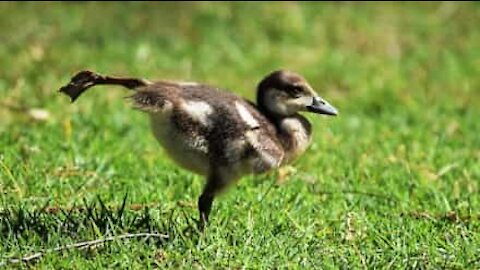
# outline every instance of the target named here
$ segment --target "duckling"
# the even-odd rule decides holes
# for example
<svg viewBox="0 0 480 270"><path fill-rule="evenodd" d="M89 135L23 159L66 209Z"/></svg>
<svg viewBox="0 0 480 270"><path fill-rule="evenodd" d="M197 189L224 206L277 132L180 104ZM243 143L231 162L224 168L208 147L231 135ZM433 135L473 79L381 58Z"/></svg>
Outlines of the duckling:
<svg viewBox="0 0 480 270"><path fill-rule="evenodd" d="M288 70L278 70L269 74L258 84L256 104L230 92L205 84L193 82L161 81L152 82L146 79L105 76L91 71L82 71L76 74L67 85L61 87L59 91L69 96L73 102L87 89L96 85L119 85L135 91L130 97L135 108L148 113L154 135L170 157L183 168L206 177L206 183L198 200L199 224L201 230L208 221L214 197L244 176L250 174L260 174L291 163L304 153L311 142L312 135L311 124L300 112L309 112L333 116L338 114L337 109L320 97L302 76Z"/></svg>

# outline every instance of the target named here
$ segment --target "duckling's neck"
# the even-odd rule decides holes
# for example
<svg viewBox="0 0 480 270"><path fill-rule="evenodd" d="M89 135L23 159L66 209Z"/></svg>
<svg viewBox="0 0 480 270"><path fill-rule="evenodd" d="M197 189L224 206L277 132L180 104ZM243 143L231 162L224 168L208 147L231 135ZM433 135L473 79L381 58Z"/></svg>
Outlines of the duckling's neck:
<svg viewBox="0 0 480 270"><path fill-rule="evenodd" d="M278 137L283 147L285 152L285 156L283 164L288 164L295 160L302 154L306 151L311 142L311 138L312 130L310 122L306 118L299 114L294 114L290 116L283 116L275 115L267 113L265 114L270 121L274 124L277 131Z"/></svg>

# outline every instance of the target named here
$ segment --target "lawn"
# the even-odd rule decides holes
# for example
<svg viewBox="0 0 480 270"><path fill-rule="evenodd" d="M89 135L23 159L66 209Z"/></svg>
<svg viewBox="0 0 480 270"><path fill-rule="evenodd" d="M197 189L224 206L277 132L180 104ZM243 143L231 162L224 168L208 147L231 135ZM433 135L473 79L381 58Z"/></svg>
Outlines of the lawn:
<svg viewBox="0 0 480 270"><path fill-rule="evenodd" d="M26 3L2 2L0 6L0 239L0 267L31 267L40 269L185 268L327 268L438 268L471 269L480 268L480 4L476 3L291 3L99 3L92 2L58 3ZM337 118L307 115L314 127L314 143L282 181L275 172L256 177L246 177L215 201L209 226L203 235L195 230L196 202L203 185L203 179L177 167L165 154L152 135L146 115L132 108L125 98L129 93L117 87L99 87L87 93L74 104L56 91L78 70L89 69L107 74L162 79L199 81L219 86L254 100L256 85L263 76L280 67L300 72L320 94L340 110ZM55 251L57 247L129 233L150 233L158 236L117 239L99 245ZM12 263L13 259L31 255L42 251L45 256L25 263Z"/></svg>

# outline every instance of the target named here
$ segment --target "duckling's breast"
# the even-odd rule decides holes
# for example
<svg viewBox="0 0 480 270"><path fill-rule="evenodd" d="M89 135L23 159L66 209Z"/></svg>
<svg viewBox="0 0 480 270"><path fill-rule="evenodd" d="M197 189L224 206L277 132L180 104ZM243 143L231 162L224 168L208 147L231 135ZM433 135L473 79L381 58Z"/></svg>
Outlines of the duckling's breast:
<svg viewBox="0 0 480 270"><path fill-rule="evenodd" d="M288 164L294 161L300 157L307 149L311 143L312 132L311 131L311 125L306 118L298 114L291 117L285 118L280 121L278 125L279 127L279 135L281 139L283 146L285 150L285 156L283 164Z"/></svg>

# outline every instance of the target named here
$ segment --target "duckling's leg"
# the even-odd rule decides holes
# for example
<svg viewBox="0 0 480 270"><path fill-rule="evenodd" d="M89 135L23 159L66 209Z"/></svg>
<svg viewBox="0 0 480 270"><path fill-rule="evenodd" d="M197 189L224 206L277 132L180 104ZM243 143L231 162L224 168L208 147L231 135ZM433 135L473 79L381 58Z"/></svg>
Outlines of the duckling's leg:
<svg viewBox="0 0 480 270"><path fill-rule="evenodd" d="M204 228L208 221L209 216L215 195L227 185L217 174L213 174L208 177L207 183L198 201L199 217L199 230L203 231Z"/></svg>
<svg viewBox="0 0 480 270"><path fill-rule="evenodd" d="M129 89L133 89L150 84L147 80L135 78L120 78L108 76L101 75L97 73L90 71L81 71L75 75L67 85L61 87L59 91L65 93L70 97L72 102L73 102L85 91L91 87L98 85L117 85L125 87Z"/></svg>
<svg viewBox="0 0 480 270"><path fill-rule="evenodd" d="M207 184L204 189L203 193L201 195L198 200L199 218L199 230L203 230L205 226L208 221L209 216L213 202L215 196L213 190L211 189L211 185Z"/></svg>

